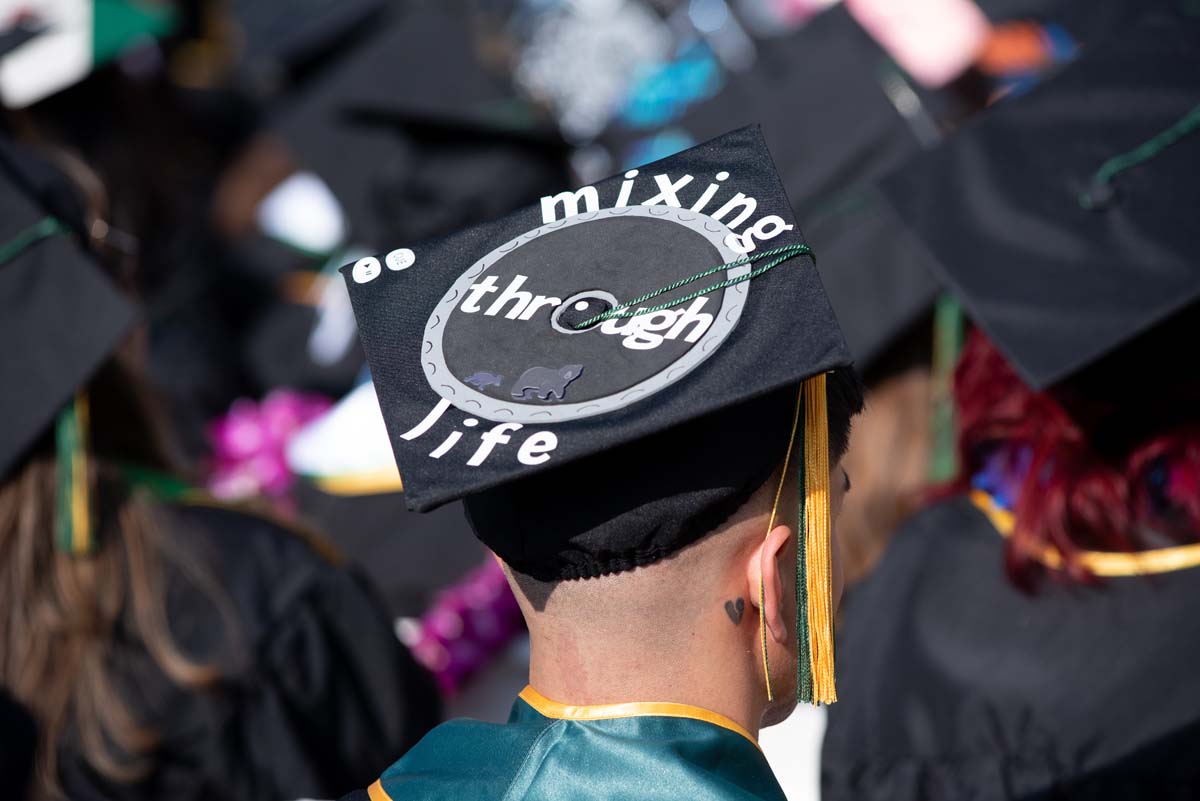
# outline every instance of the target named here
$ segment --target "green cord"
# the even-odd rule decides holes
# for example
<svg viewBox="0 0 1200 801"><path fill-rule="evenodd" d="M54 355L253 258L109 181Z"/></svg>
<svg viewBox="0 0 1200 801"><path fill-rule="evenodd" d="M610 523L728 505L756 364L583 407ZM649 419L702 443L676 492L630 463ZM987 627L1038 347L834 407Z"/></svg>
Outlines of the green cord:
<svg viewBox="0 0 1200 801"><path fill-rule="evenodd" d="M962 348L964 324L961 306L951 294L942 294L936 301L934 313L934 336L932 360L932 408L931 431L932 437L928 479L934 483L941 483L954 478L958 470L956 444L956 428L953 392L953 373Z"/></svg>
<svg viewBox="0 0 1200 801"><path fill-rule="evenodd" d="M37 242L59 233L65 233L69 230L56 218L47 216L21 231L6 243L0 244L0 267L7 264Z"/></svg>
<svg viewBox="0 0 1200 801"><path fill-rule="evenodd" d="M656 312L682 304L701 296L754 278L797 255L807 255L816 260L811 250L806 244L794 244L768 250L708 269L641 296L618 307L596 315L574 326L578 331L609 319L631 317ZM629 311L623 310L702 278L778 254L778 258L739 277L725 280L672 301L657 306Z"/></svg>
<svg viewBox="0 0 1200 801"><path fill-rule="evenodd" d="M184 500L196 494L197 490L185 481L167 473L130 462L122 462L118 465L123 478L128 485L148 491L155 499L166 502L175 502Z"/></svg>
<svg viewBox="0 0 1200 801"><path fill-rule="evenodd" d="M1169 127L1132 150L1113 157L1104 162L1093 175L1088 190L1081 193L1077 199L1083 209L1090 210L1102 204L1095 196L1096 190L1106 190L1112 179L1121 172L1150 160L1167 148L1193 132L1200 127L1200 105L1198 105Z"/></svg>

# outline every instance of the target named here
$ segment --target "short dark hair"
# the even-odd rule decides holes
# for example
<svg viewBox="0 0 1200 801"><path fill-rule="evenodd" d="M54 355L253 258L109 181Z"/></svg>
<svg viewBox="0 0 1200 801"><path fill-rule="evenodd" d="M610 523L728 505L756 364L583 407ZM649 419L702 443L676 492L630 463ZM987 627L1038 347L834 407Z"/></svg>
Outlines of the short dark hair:
<svg viewBox="0 0 1200 801"><path fill-rule="evenodd" d="M843 457L848 447L852 419L864 409L864 386L858 371L852 367L834 369L828 373L826 379L827 417L831 463Z"/></svg>

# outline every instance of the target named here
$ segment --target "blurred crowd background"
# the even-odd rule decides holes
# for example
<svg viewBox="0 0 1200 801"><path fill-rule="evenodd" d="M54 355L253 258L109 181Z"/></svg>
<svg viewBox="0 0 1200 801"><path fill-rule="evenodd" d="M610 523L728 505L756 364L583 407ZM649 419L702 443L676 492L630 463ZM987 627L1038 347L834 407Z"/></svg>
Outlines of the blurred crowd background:
<svg viewBox="0 0 1200 801"><path fill-rule="evenodd" d="M0 386L4 413L37 404L0 481L0 682L6 689L0 766L17 774L30 765L29 798L331 798L367 784L432 725L451 713L501 719L524 680L523 625L502 575L472 536L456 503L425 516L408 513L338 268L359 258L438 236L684 149L743 124L760 124L871 395L846 459L854 483L839 530L851 594L876 565L898 525L960 474L950 376L972 323L910 230L899 223L876 183L1122 34L1147 3L1070 0L581 0L0 0L0 163L9 195L63 225L74 254L105 273L135 313L116 382L148 400L104 407L91 362L54 397L17 400L17 387ZM98 452L104 428L162 432L163 449L122 468L113 484L152 488L147 511L122 494L116 526L176 531L117 547L103 537L81 556L23 541L40 480L29 448L55 452L47 427L75 388L90 381ZM805 710L763 740L790 798L817 797L824 710ZM20 262L26 226L4 221L3 263ZM34 321L6 330L5 349L21 349L44 334ZM88 326L87 302L76 317L45 319L46 326ZM1190 19L1200 5L1170 4Z"/></svg>

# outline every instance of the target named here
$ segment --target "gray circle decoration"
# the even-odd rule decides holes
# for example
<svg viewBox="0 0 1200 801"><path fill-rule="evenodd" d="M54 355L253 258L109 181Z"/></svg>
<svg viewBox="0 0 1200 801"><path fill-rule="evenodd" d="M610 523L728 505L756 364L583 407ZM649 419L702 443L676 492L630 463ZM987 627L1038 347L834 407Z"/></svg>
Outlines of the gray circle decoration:
<svg viewBox="0 0 1200 801"><path fill-rule="evenodd" d="M497 422L550 423L581 419L621 409L677 382L713 354L736 326L746 302L751 281L743 281L721 290L719 309L706 309L714 318L704 333L678 356L652 374L609 393L572 402L572 385L561 399L515 398L503 387L502 397L487 394L464 382L478 377L478 370L493 370L489 365L453 370L445 348L446 331L455 319L480 316L457 309L474 283L503 266L504 258L539 240L574 227L601 220L642 218L679 225L702 237L708 250L719 255L721 265L744 258L724 242L732 233L727 226L705 214L671 206L630 206L587 212L549 223L522 234L491 251L466 269L435 307L428 320L421 353L422 369L433 391L467 414ZM607 336L597 331L599 325L584 331L566 331L559 321L559 315L580 297L613 299L614 295L603 287L577 286L574 292L563 292L565 298L548 316L543 336L563 337L571 342L586 341L581 335ZM707 277L647 302L656 306L670 297L686 294L727 278L741 277L753 269L748 263ZM657 286L642 284L644 293L715 265L700 262ZM578 380L595 379L595 368L589 373L587 360L582 360L583 373ZM539 366L557 370L558 363ZM502 379L509 382L518 376L509 374ZM675 351L682 349L680 343L672 342ZM525 291L536 292L536 287L524 286ZM632 300L631 294L620 301Z"/></svg>

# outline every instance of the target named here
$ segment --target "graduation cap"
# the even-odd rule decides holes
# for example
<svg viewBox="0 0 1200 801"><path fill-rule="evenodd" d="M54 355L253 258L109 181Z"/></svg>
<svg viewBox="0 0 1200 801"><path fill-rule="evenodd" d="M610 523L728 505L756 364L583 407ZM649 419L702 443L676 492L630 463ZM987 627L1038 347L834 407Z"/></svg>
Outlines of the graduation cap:
<svg viewBox="0 0 1200 801"><path fill-rule="evenodd" d="M841 207L816 218L807 231L814 248L821 255L818 269L855 363L867 375L893 344L928 316L937 298L939 284L929 268L929 256L920 240L902 223L873 184L846 194Z"/></svg>
<svg viewBox="0 0 1200 801"><path fill-rule="evenodd" d="M6 8L6 16L0 19L0 103L9 108L23 108L83 80L94 70L118 58L141 41L168 36L176 28L177 14L166 4L141 0L79 0L75 2L33 1Z"/></svg>
<svg viewBox="0 0 1200 801"><path fill-rule="evenodd" d="M329 55L332 51L355 37L367 25L377 19L386 6L384 0L298 0L285 4L264 0L233 0L228 6L228 12L240 31L240 69L252 84L266 86L297 74Z"/></svg>
<svg viewBox="0 0 1200 801"><path fill-rule="evenodd" d="M87 396L79 390L108 357L133 324L134 310L76 243L68 227L32 199L14 179L13 165L0 157L0 339L10 346L0 365L0 461L0 477L7 475L41 436L54 426L58 449L60 513L57 520L59 547L69 552L85 552L91 545L86 455L88 437ZM11 151L0 147L1 157Z"/></svg>
<svg viewBox="0 0 1200 801"><path fill-rule="evenodd" d="M567 149L558 136L545 130L528 104L518 101L510 82L474 57L471 29L461 15L441 4L413 4L391 15L341 59L296 89L294 101L278 110L272 123L303 163L328 183L354 226L353 239L373 245L397 239L412 240L442 235L479 221L499 216L563 184L567 176ZM381 80L379 76L414 76L412 81Z"/></svg>
<svg viewBox="0 0 1200 801"><path fill-rule="evenodd" d="M409 506L420 511L463 497L476 534L514 569L544 581L595 577L657 562L709 533L746 501L782 462L803 468L801 559L810 603L798 618L807 652L801 657L803 698L825 702L833 699L829 593L827 371L849 366L849 355L758 128L747 127L660 161L580 189L543 197L538 204L448 237L362 259L343 269Z"/></svg>
<svg viewBox="0 0 1200 801"><path fill-rule="evenodd" d="M924 142L940 138L937 119L940 113L936 95L922 89L896 69L880 46L863 30L843 6L826 9L795 34L755 43L758 56L750 70L729 75L722 91L710 99L691 106L670 128L684 130L693 141L702 141L728 130L730 126L760 122L788 196L803 220L810 220L835 197L860 182L880 176L918 151ZM616 128L605 136L610 146L624 155L632 150L631 133Z"/></svg>
<svg viewBox="0 0 1200 801"><path fill-rule="evenodd" d="M1200 19L1165 7L1144 14L1113 41L1088 48L1081 59L1025 96L995 107L944 146L921 156L882 182L882 190L905 221L926 244L933 268L1033 388L1041 389L1066 379L1200 299L1200 226L1196 223L1200 186L1189 177L1200 174Z"/></svg>
<svg viewBox="0 0 1200 801"><path fill-rule="evenodd" d="M675 123L693 139L708 138L737 123L759 119L786 192L806 224L805 233L818 254L822 279L855 361L864 372L932 308L937 288L918 239L902 225L871 183L939 139L940 98L907 79L843 6L822 12L797 33L757 44L758 58L750 70L729 76L727 85L717 96L693 106ZM628 132L610 131L608 143L619 151L629 150Z"/></svg>

